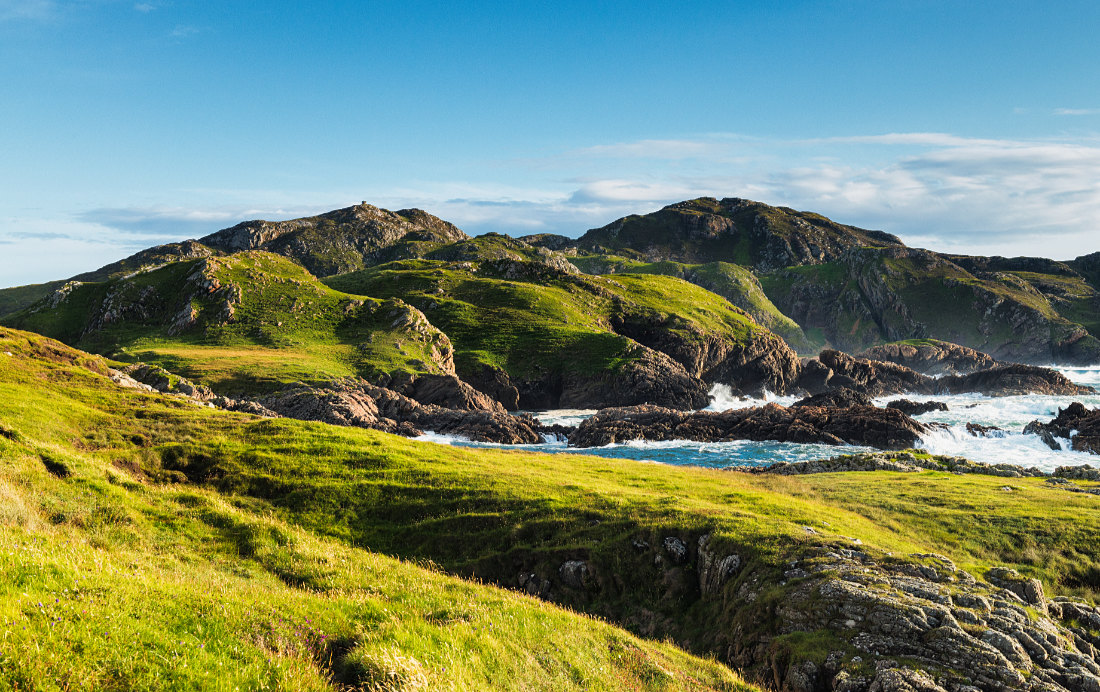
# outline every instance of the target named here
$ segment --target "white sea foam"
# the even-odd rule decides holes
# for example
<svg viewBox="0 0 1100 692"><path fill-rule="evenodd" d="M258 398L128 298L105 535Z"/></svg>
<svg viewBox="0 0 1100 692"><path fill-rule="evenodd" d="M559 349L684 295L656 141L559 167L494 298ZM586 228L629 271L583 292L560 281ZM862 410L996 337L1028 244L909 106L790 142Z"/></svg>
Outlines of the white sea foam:
<svg viewBox="0 0 1100 692"><path fill-rule="evenodd" d="M711 411L725 411L731 409L739 409L763 405L767 403L777 403L786 407L803 397L792 395L780 396L766 390L762 397L748 397L735 394L729 385L721 384L714 384L709 391L711 403L702 410Z"/></svg>
<svg viewBox="0 0 1100 692"><path fill-rule="evenodd" d="M1100 466L1100 456L1069 451L1069 440L1063 441L1064 451L1054 451L1045 446L1037 436L1021 434L1024 426L1032 420L1049 420L1071 402L1078 401L1091 408L1100 407L1100 395L1064 397L1044 396L989 397L977 394L936 396L908 395L885 397L875 400L876 405L884 406L892 400L902 398L918 401L938 400L947 404L950 410L932 412L916 417L919 421L945 423L949 428L931 430L917 446L935 454L961 456L983 463L1007 463L1050 471L1059 466L1090 464ZM443 444L485 447L529 449L553 453L581 453L662 463L719 467L764 465L780 461L796 462L872 450L863 447L745 441L706 443L690 441L634 441L591 449L570 448L563 440L551 440L537 447L475 443L460 437L429 433L418 439ZM796 396L777 396L767 391L761 398L739 397L727 385L712 386L710 405L703 410L719 411L757 406L772 402L787 406L801 398ZM532 413L544 424L577 425L596 412L592 410L564 409ZM1100 365L1082 368L1060 368L1061 372L1075 382L1100 387ZM967 422L1003 429L992 437L975 437L965 430Z"/></svg>

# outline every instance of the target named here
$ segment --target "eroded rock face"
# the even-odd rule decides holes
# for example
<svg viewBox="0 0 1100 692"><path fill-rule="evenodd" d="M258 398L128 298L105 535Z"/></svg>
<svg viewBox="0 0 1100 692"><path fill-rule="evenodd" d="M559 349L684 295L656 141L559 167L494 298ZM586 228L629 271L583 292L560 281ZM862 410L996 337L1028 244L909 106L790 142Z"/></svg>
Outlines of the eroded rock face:
<svg viewBox="0 0 1100 692"><path fill-rule="evenodd" d="M1095 393L1093 388L1075 384L1059 372L1049 368L1018 364L1007 364L967 375L942 377L937 381L936 392L952 394L974 392L985 394L989 396L1002 396L1032 394L1067 396Z"/></svg>
<svg viewBox="0 0 1100 692"><path fill-rule="evenodd" d="M925 430L923 426L899 411L864 406L836 409L809 406L785 408L775 403L759 407L719 412L700 411L688 413L655 406L640 406L605 409L583 422L569 438L570 446L590 447L641 439L650 440L691 440L707 442L746 440L833 444L855 444L890 449L910 448Z"/></svg>
<svg viewBox="0 0 1100 692"><path fill-rule="evenodd" d="M1089 409L1078 402L1074 402L1064 409L1060 409L1056 417L1047 423L1037 420L1033 421L1024 428L1024 434L1038 434L1047 445L1056 450L1061 449L1063 445L1054 438L1061 438L1069 443L1073 450L1100 454L1100 409Z"/></svg>
<svg viewBox="0 0 1100 692"><path fill-rule="evenodd" d="M259 403L278 414L292 418L374 429L409 436L417 436L428 430L442 434L462 436L472 440L512 444L532 444L542 442L541 425L533 417L511 415L499 410L456 410L430 404L426 405L392 390L372 385L361 381L347 380L334 382L323 388L304 385L261 399Z"/></svg>
<svg viewBox="0 0 1100 692"><path fill-rule="evenodd" d="M872 398L861 392L844 387L809 396L794 403L790 407L819 407L848 408L854 406L873 406Z"/></svg>
<svg viewBox="0 0 1100 692"><path fill-rule="evenodd" d="M1076 613L1079 604L1049 606L1039 585L1006 570L992 570L989 584L984 584L939 555L912 555L902 560L857 549L821 546L789 564L785 578L799 578L774 610L779 635L826 630L835 633L858 653L852 658L839 651L827 667L810 669L796 665L797 676L788 670L778 682L779 689L844 690L855 692L934 690L997 692L1008 690L1047 690L1054 692L1100 689L1100 669L1093 646L1080 647L1081 636L1060 619L1068 613ZM745 668L762 665L762 648L732 644L730 662ZM875 663L871 673L863 664L867 659Z"/></svg>
<svg viewBox="0 0 1100 692"><path fill-rule="evenodd" d="M964 375L994 367L998 363L993 357L971 348L943 341L929 340L913 344L907 343L894 343L877 346L862 351L858 356L870 360L890 362L910 368L919 373L932 376L951 375Z"/></svg>
<svg viewBox="0 0 1100 692"><path fill-rule="evenodd" d="M709 403L708 386L703 380L688 373L680 364L664 353L643 347L638 352L638 358L613 372L596 373L589 375L577 373L568 375L560 382L561 389L555 405L544 408L600 408L638 404L648 402L659 402L663 405L683 409L702 408ZM524 392L521 388L521 404Z"/></svg>

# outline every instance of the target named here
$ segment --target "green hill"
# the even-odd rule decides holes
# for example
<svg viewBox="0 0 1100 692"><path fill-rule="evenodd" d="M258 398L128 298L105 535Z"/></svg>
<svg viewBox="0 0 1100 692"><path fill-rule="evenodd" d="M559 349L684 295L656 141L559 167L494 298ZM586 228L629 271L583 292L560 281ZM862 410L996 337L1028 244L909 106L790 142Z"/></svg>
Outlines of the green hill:
<svg viewBox="0 0 1100 692"><path fill-rule="evenodd" d="M785 356L792 368L795 356L781 341L724 298L679 279L654 274L618 274L613 277L588 276L540 262L502 259L474 262L404 261L326 279L328 286L351 293L402 298L423 311L453 341L458 374L476 385L503 375L517 389L520 405L542 408L579 405L594 398L614 403L613 392L640 373L645 377L664 378L667 385L698 392L705 391L697 382L727 381L749 390L761 386L783 390L794 375L760 365L760 358Z"/></svg>
<svg viewBox="0 0 1100 692"><path fill-rule="evenodd" d="M768 299L755 275L747 268L726 262L716 262L695 265L669 261L647 263L614 256L601 255L571 256L570 261L581 270L591 274L613 274L620 273L659 274L677 277L701 287L725 298L733 304L747 312L756 322L784 339L796 351L810 353L824 344L811 342L798 324L784 314Z"/></svg>
<svg viewBox="0 0 1100 692"><path fill-rule="evenodd" d="M321 380L354 375L377 381L401 372L422 373L453 372L451 347L445 335L433 328L419 312L400 301L352 296L331 290L293 261L271 253L251 251L226 256L170 263L158 269L98 282L73 285L5 321L86 349L124 360L141 360L161 365L225 393L260 392L300 380Z"/></svg>
<svg viewBox="0 0 1100 692"><path fill-rule="evenodd" d="M1070 321L1065 314L1094 325L1095 293L1079 276L1055 276L1024 272L970 271L940 255L923 250L905 248L867 249L850 252L842 261L788 268L761 275L761 285L774 303L806 329L820 329L830 343L839 348L854 351L885 342L916 338L935 338L971 347L1003 360L1040 363L1061 362L1086 364L1100 362L1100 341L1077 322Z"/></svg>

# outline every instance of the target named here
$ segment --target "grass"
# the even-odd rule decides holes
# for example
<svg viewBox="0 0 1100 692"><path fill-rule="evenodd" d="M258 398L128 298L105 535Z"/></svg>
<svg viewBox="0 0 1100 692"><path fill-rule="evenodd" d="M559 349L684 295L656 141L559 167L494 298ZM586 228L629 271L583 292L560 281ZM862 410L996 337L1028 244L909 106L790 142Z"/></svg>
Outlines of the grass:
<svg viewBox="0 0 1100 692"><path fill-rule="evenodd" d="M277 420L277 432L263 432L264 423L250 417L209 411L174 399L118 390L97 372L105 363L34 336L5 330L0 335L0 372L0 632L0 686L16 689L302 689L534 690L539 689L748 690L730 670L664 643L643 641L613 626L518 594L446 576L431 563L403 561L371 552L330 532L311 530L319 515L272 506L266 508L242 495L219 493L211 483L185 482L185 474L146 475L182 445L225 447L275 460L275 454L290 450L299 463L318 453L330 471L342 468L353 474L358 459L386 460L387 438ZM362 444L383 443L351 459L347 456ZM315 490L341 482L330 476L316 479Z"/></svg>
<svg viewBox="0 0 1100 692"><path fill-rule="evenodd" d="M54 308L25 311L6 320L8 324L24 327L120 360L144 360L188 376L227 394L267 391L298 380L320 380L356 375L375 380L401 372L439 372L441 359L449 347L444 336L431 327L396 321L411 313L405 303L345 294L328 288L294 262L271 253L249 252L222 258L174 263L130 278L82 285ZM220 288L212 293L198 288L190 278L204 265L208 276L218 281ZM172 328L182 308L195 310L195 325L181 330ZM107 305L116 306L117 319L95 321ZM227 320L224 309L227 295L233 299L233 316Z"/></svg>
<svg viewBox="0 0 1100 692"><path fill-rule="evenodd" d="M573 263L587 273L596 274L659 274L683 279L723 297L736 306L746 311L757 323L784 338L792 347L801 352L813 350L812 345L798 325L783 313L768 299L755 276L747 268L726 262L714 262L706 264L689 264L667 261L647 263L615 256L599 255L589 255L570 258Z"/></svg>
<svg viewBox="0 0 1100 692"><path fill-rule="evenodd" d="M515 586L521 572L556 579L559 564L584 559L601 584L597 592L556 591L558 602L686 644L695 652L722 651L730 622L767 624L741 616L739 599L700 599L672 589L676 579L633 545L710 534L712 548L741 555L745 565L739 578L777 581L788 559L813 545L849 545L857 537L870 552L942 553L979 576L991 566L1006 565L1043 580L1049 594L1070 594L1094 600L1100 595L1099 498L1052 487L1037 479L876 472L787 477L637 463L630 460L447 447L364 430L214 411L174 398L119 389L104 377L106 362L29 333L0 329L0 625L0 682L26 687L330 689L342 680L382 690L399 679L409 689L742 689L735 676L718 664L534 600L444 574ZM826 651L833 641L820 632L778 639L775 646ZM762 604L782 602L784 588L775 586ZM694 580L689 564L679 579Z"/></svg>
<svg viewBox="0 0 1100 692"><path fill-rule="evenodd" d="M596 373L614 370L637 357L637 344L615 332L614 320L657 325L674 337L701 343L710 338L740 341L763 331L746 314L721 297L677 278L644 274L616 274L614 278L579 276L545 271L536 263L519 264L532 273L531 277L506 278L460 263L417 260L389 264L325 280L329 286L346 292L385 297L400 297L421 309L453 342L460 370L475 371L483 365L501 368L516 378L538 378L554 372Z"/></svg>

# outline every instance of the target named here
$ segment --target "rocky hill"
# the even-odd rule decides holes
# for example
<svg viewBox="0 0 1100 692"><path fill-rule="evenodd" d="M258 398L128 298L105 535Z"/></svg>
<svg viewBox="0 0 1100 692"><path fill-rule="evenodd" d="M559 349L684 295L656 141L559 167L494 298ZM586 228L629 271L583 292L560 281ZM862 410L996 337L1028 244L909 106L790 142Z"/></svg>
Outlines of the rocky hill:
<svg viewBox="0 0 1100 692"><path fill-rule="evenodd" d="M411 245L448 243L467 239L467 235L453 225L418 209L401 210L394 213L365 203L312 217L279 222L261 221L248 221L201 238L199 242L209 247L226 252L264 250L294 259L315 275L321 277L353 271L375 263L383 251L398 244Z"/></svg>
<svg viewBox="0 0 1100 692"><path fill-rule="evenodd" d="M576 241L578 251L625 255L652 262L667 260L689 263L728 262L764 271L795 265L829 262L840 258L845 251L858 247L898 247L903 245L897 237L878 231L870 231L836 223L820 215L772 206L737 198L700 198L671 205L651 214L624 217L601 228L590 230Z"/></svg>

